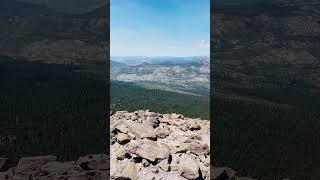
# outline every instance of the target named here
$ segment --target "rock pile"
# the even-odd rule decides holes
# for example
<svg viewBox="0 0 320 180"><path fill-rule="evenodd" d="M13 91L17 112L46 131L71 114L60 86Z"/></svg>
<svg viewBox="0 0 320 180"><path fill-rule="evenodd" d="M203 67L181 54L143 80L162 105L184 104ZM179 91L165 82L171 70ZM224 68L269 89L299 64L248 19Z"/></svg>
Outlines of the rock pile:
<svg viewBox="0 0 320 180"><path fill-rule="evenodd" d="M152 180L168 179L172 180L199 179L210 179L210 151L209 147L210 141L210 123L206 120L194 119L186 118L178 114L161 114L141 110L135 112L119 111L111 115L110 120L111 136L110 155L110 171L111 179Z"/></svg>
<svg viewBox="0 0 320 180"><path fill-rule="evenodd" d="M17 166L12 168L5 172L0 172L0 180L106 180L109 176L109 169L108 156L103 154L99 154L97 155L88 155L80 158L76 161L66 162L58 162L57 157L53 156L27 157L21 158L18 163ZM0 161L0 165L4 165L4 159L2 159L2 164Z"/></svg>

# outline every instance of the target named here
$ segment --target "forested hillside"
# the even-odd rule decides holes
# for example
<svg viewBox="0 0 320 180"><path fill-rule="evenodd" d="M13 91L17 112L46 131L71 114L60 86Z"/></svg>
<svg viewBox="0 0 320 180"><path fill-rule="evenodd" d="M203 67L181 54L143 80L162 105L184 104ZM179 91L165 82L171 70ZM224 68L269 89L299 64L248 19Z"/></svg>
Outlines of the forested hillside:
<svg viewBox="0 0 320 180"><path fill-rule="evenodd" d="M246 98L225 96L218 94L212 96L212 116L215 134L212 140L215 148L213 150L215 156L212 161L218 166L226 166L237 170L240 175L258 177L262 179L269 179L276 180L285 177L290 177L293 179L305 180L310 179L319 179L318 167L320 166L320 157L318 152L320 151L320 132L319 134L320 123L319 119L320 115L319 111L313 111L286 105Z"/></svg>
<svg viewBox="0 0 320 180"><path fill-rule="evenodd" d="M258 177L260 179L277 180L285 177L301 180L316 180L320 179L319 167L320 135L318 131L320 124L319 104L320 100L319 82L320 68L319 44L320 26L319 12L320 2L315 0L276 0L251 3L247 4L237 3L223 4L221 0L212 2L211 35L211 50L212 54L211 69L213 82L211 91L214 92L211 99L214 124L214 134L213 138L214 148L213 162L218 166L226 166L236 169L241 175Z"/></svg>
<svg viewBox="0 0 320 180"><path fill-rule="evenodd" d="M38 1L10 0L1 1L0 26L0 84L0 157L8 157L9 165L14 163L22 156L56 155L61 160L75 160L80 156L95 153L104 153L106 149L106 122L105 118L108 110L108 100L106 83L108 48L108 23L106 19L109 9L108 2L99 3L91 1L64 1ZM56 3L60 5L55 7Z"/></svg>
<svg viewBox="0 0 320 180"><path fill-rule="evenodd" d="M20 157L52 154L63 160L72 160L89 153L100 153L105 152L106 146L106 125L105 117L107 110L108 104L105 79L93 79L86 73L75 72L75 70L85 69L85 67L66 65L61 65L47 64L36 62L31 62L20 60L14 60L4 56L0 56L0 81L1 85L0 92L0 156L9 158L9 163L14 163Z"/></svg>
<svg viewBox="0 0 320 180"><path fill-rule="evenodd" d="M194 118L209 119L210 112L209 107L210 102L209 97L201 96L189 95L185 94L166 91L155 89L148 89L137 86L132 83L128 83L116 81L111 81L110 86L110 109L113 111L119 111L124 110L133 111L143 109L149 109L150 111L162 113L177 113L182 114L188 117Z"/></svg>

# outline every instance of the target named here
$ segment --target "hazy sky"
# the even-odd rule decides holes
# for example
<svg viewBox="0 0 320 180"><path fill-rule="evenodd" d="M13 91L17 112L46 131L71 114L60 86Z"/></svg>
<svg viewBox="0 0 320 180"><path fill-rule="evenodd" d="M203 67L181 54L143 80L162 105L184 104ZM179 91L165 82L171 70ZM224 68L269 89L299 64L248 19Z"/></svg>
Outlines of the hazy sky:
<svg viewBox="0 0 320 180"><path fill-rule="evenodd" d="M210 23L210 0L111 0L110 12L111 16L111 24L110 28L111 34L111 56L186 56L209 55Z"/></svg>

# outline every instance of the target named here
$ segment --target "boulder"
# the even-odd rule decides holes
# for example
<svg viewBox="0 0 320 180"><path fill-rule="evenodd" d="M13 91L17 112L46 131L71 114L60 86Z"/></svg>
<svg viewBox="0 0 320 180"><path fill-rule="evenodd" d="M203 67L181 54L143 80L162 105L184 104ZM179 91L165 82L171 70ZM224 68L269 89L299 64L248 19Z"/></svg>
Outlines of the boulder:
<svg viewBox="0 0 320 180"><path fill-rule="evenodd" d="M134 163L130 163L126 166L125 167L121 173L121 174L118 179L122 179L135 180L137 179L138 171L138 170L135 164Z"/></svg>
<svg viewBox="0 0 320 180"><path fill-rule="evenodd" d="M156 114L155 114L151 116L148 116L146 119L146 124L152 126L154 128L158 127L160 122Z"/></svg>
<svg viewBox="0 0 320 180"><path fill-rule="evenodd" d="M163 139L167 137L168 135L169 137L169 132L168 128L158 127L160 128L157 128L155 132L157 137L161 139Z"/></svg>
<svg viewBox="0 0 320 180"><path fill-rule="evenodd" d="M189 140L197 140L201 141L202 139L202 137L201 136L196 134L193 134L189 136Z"/></svg>
<svg viewBox="0 0 320 180"><path fill-rule="evenodd" d="M176 119L180 119L178 118L183 119L184 117L184 116L180 114L173 113L172 115L171 113L171 118Z"/></svg>
<svg viewBox="0 0 320 180"><path fill-rule="evenodd" d="M200 176L199 173L199 167L196 161L190 156L186 155L182 155L180 159L180 161L178 171L181 176L189 180L193 180L198 178Z"/></svg>
<svg viewBox="0 0 320 180"><path fill-rule="evenodd" d="M160 172L158 167L151 167L151 169L150 169L152 173L157 174Z"/></svg>
<svg viewBox="0 0 320 180"><path fill-rule="evenodd" d="M201 126L195 123L190 124L188 125L188 129L192 131L199 130L201 129Z"/></svg>
<svg viewBox="0 0 320 180"><path fill-rule="evenodd" d="M172 154L172 159L170 165L171 171L178 171L178 167L180 160L180 155L178 154Z"/></svg>
<svg viewBox="0 0 320 180"><path fill-rule="evenodd" d="M117 122L114 126L115 129L123 133L128 133L130 130L129 126L125 121L121 120L122 121Z"/></svg>
<svg viewBox="0 0 320 180"><path fill-rule="evenodd" d="M123 144L122 145L127 143L130 142L131 138L128 134L120 133L118 133L117 136L117 141L119 144Z"/></svg>
<svg viewBox="0 0 320 180"><path fill-rule="evenodd" d="M162 170L167 172L168 170L169 172L169 168L168 159L163 159L165 160L161 160L158 164L158 165Z"/></svg>
<svg viewBox="0 0 320 180"><path fill-rule="evenodd" d="M137 138L146 138L155 140L156 139L156 135L154 130L152 126L144 124L132 122L132 123L129 124L130 128L130 130L136 137Z"/></svg>
<svg viewBox="0 0 320 180"><path fill-rule="evenodd" d="M139 146L136 151L135 154L140 157L148 160L153 162L159 159L160 160L164 159L168 159L170 154L169 151L169 149L167 147L161 146L155 142L145 142Z"/></svg>
<svg viewBox="0 0 320 180"><path fill-rule="evenodd" d="M127 145L128 150L129 152L134 154L137 150L143 143L143 141L139 139L137 140L131 140Z"/></svg>
<svg viewBox="0 0 320 180"><path fill-rule="evenodd" d="M188 141L186 142L181 144L177 150L177 152L185 152L189 151L197 155L208 155L210 152L209 146L206 144L199 141Z"/></svg>
<svg viewBox="0 0 320 180"><path fill-rule="evenodd" d="M142 160L142 165L145 167L149 166L149 162L145 159Z"/></svg>
<svg viewBox="0 0 320 180"><path fill-rule="evenodd" d="M202 176L204 179L209 178L210 178L210 170L209 166L207 166L202 163L198 163L198 165L200 169L201 170Z"/></svg>
<svg viewBox="0 0 320 180"><path fill-rule="evenodd" d="M115 154L115 158L119 160L122 160L128 157L129 156L130 156L126 148L120 148L116 150Z"/></svg>

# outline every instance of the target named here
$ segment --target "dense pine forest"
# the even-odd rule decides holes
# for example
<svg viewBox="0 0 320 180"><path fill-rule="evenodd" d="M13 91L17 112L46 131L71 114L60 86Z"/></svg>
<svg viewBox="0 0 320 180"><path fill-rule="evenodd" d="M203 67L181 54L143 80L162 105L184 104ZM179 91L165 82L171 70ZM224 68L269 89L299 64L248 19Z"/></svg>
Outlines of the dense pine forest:
<svg viewBox="0 0 320 180"><path fill-rule="evenodd" d="M103 153L106 149L106 116L108 104L105 80L93 78L87 74L78 72L87 68L73 65L60 65L48 64L19 60L15 60L2 56L0 59L0 80L1 84L0 93L0 157L7 157L12 165L20 157L52 154L57 156L62 160L70 160L75 159L82 155L93 153Z"/></svg>
<svg viewBox="0 0 320 180"><path fill-rule="evenodd" d="M212 98L212 106L213 110L212 117L214 124L214 135L212 139L214 146L213 150L215 155L212 161L218 166L227 166L237 170L241 175L258 177L262 179L278 180L284 177L288 177L301 180L318 179L320 178L318 171L320 166L320 134L319 130L320 126L320 120L319 122L320 112L313 109L309 109L302 107L279 104L249 99L249 98L238 98L216 94Z"/></svg>
<svg viewBox="0 0 320 180"><path fill-rule="evenodd" d="M177 113L182 114L187 117L194 118L199 118L209 120L210 112L210 101L209 97L191 95L160 90L154 89L148 89L137 86L131 83L128 83L116 81L111 81L110 86L110 107L112 111L125 110L129 111L133 111L143 109L149 109L150 111L162 113Z"/></svg>

